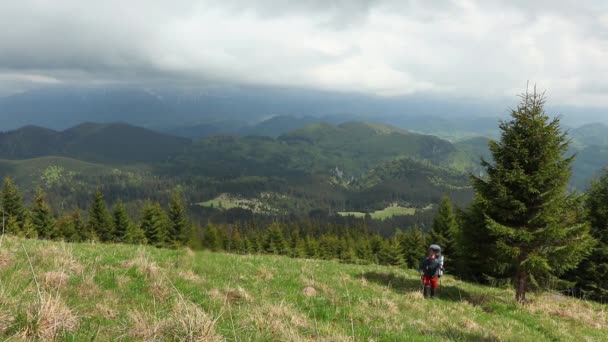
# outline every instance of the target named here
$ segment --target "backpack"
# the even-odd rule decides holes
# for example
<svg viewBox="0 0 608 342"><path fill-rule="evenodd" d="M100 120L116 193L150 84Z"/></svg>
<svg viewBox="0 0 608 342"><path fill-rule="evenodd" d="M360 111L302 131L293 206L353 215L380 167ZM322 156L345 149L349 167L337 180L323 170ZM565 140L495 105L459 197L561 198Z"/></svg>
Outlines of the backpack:
<svg viewBox="0 0 608 342"><path fill-rule="evenodd" d="M439 245L433 244L429 246L429 249L433 250L436 254L436 256L440 264L438 275L440 277L443 275L444 271L444 257L441 252L441 248Z"/></svg>

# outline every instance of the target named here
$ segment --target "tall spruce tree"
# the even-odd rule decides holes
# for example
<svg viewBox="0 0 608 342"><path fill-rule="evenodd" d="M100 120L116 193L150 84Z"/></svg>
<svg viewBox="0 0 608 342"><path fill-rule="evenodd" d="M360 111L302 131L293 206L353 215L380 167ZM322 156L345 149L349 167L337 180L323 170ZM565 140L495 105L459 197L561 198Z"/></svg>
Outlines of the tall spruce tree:
<svg viewBox="0 0 608 342"><path fill-rule="evenodd" d="M434 219L431 231L429 233L429 244L437 244L441 246L443 255L449 256L454 254L455 250L454 246L455 242L454 236L457 234L458 226L452 203L448 196L443 196L438 211ZM448 262L448 267L450 267Z"/></svg>
<svg viewBox="0 0 608 342"><path fill-rule="evenodd" d="M512 276L513 271L512 262L499 258L496 252L496 238L487 227L485 214L488 209L487 203L479 196L475 196L470 207L461 212L459 219L460 223L458 232L456 236L456 252L452 256L452 260L448 261L454 268L455 274L464 279L482 283L491 283L494 285L502 285L509 280Z"/></svg>
<svg viewBox="0 0 608 342"><path fill-rule="evenodd" d="M88 228L89 232L93 234L100 240L105 242L108 241L112 241L113 237L113 224L111 216L108 210L102 193L98 189L95 193L91 206L89 215Z"/></svg>
<svg viewBox="0 0 608 342"><path fill-rule="evenodd" d="M76 233L74 241L80 241L95 240L94 235L85 225L78 210L75 210L71 215L71 220L75 233Z"/></svg>
<svg viewBox="0 0 608 342"><path fill-rule="evenodd" d="M55 219L49 206L46 201L46 196L41 189L37 189L32 210L32 223L37 232L38 237L44 239L54 239L59 237Z"/></svg>
<svg viewBox="0 0 608 342"><path fill-rule="evenodd" d="M135 224L131 222L128 226L126 231L125 234L123 242L131 244L139 244L137 245L145 244L147 243L146 236L144 231L140 225Z"/></svg>
<svg viewBox="0 0 608 342"><path fill-rule="evenodd" d="M15 234L23 227L27 214L27 212L23 204L21 196L17 187L12 181L10 177L5 177L2 192L2 215L4 215L5 223L9 221L12 216L14 224L13 229Z"/></svg>
<svg viewBox="0 0 608 342"><path fill-rule="evenodd" d="M58 219L56 223L58 234L63 240L70 242L75 242L79 240L78 234L75 228L74 222L71 215L64 215Z"/></svg>
<svg viewBox="0 0 608 342"><path fill-rule="evenodd" d="M157 247L162 247L166 245L167 232L168 228L168 221L165 213L161 205L158 203L147 202L142 210L141 227L145 234L146 239L148 243Z"/></svg>
<svg viewBox="0 0 608 342"><path fill-rule="evenodd" d="M222 247L222 243L219 236L217 228L213 225L209 224L203 231L202 243L204 247L212 251L219 251Z"/></svg>
<svg viewBox="0 0 608 342"><path fill-rule="evenodd" d="M112 215L113 221L113 229L114 227L113 236L113 240L117 242L126 242L126 236L130 226L133 225L129 217L124 204L120 199L114 206Z"/></svg>
<svg viewBox="0 0 608 342"><path fill-rule="evenodd" d="M168 241L170 245L177 246L183 246L187 244L191 233L190 229L191 225L188 220L185 205L181 193L176 190L172 194L169 204L168 216L169 220Z"/></svg>
<svg viewBox="0 0 608 342"><path fill-rule="evenodd" d="M426 242L426 237L424 233L417 227L415 227L406 233L402 246L403 251L404 255L404 260L408 268L417 268L421 260L425 257L428 246Z"/></svg>
<svg viewBox="0 0 608 342"><path fill-rule="evenodd" d="M586 204L587 216L591 226L591 234L598 241L590 256L582 262L574 273L574 278L577 288L581 291L584 296L604 302L608 301L608 170L606 170L602 176L593 182L587 197Z"/></svg>
<svg viewBox="0 0 608 342"><path fill-rule="evenodd" d="M541 281L561 274L575 267L588 252L593 243L588 226L581 222L573 222L567 188L571 173L572 157L564 157L568 150L569 141L561 130L559 118L550 118L544 111L545 98L535 90L531 93L527 92L521 96L521 103L511 113L511 119L500 123L501 141L490 141L489 146L494 162L481 161L488 177L473 177L473 185L480 200L486 203L484 227L495 239L495 247L499 258L511 264L517 301L523 303L527 291L534 285L538 285Z"/></svg>
<svg viewBox="0 0 608 342"><path fill-rule="evenodd" d="M384 265L399 266L403 264L403 258L401 246L399 242L396 238L393 238L388 240L384 241L378 255L379 262Z"/></svg>
<svg viewBox="0 0 608 342"><path fill-rule="evenodd" d="M280 225L278 223L274 223L266 228L266 238L264 242L264 248L267 253L275 254L280 255L287 255L289 250L287 242L285 240L283 232Z"/></svg>

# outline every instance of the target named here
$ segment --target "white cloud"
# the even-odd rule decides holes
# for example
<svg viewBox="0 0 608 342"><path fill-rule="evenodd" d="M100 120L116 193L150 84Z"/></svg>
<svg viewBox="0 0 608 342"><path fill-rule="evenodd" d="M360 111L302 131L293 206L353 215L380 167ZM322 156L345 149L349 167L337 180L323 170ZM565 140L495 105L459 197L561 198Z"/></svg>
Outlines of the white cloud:
<svg viewBox="0 0 608 342"><path fill-rule="evenodd" d="M573 6L571 1L389 1L239 1L235 0L119 1L84 2L79 0L23 0L2 2L0 8L0 68L15 74L36 74L63 81L131 80L144 82L160 79L178 84L183 81L218 82L297 86L388 95L428 92L469 97L513 96L530 80L549 90L552 101L563 104L608 106L608 84L604 79L608 71L608 8L601 0L587 2Z"/></svg>

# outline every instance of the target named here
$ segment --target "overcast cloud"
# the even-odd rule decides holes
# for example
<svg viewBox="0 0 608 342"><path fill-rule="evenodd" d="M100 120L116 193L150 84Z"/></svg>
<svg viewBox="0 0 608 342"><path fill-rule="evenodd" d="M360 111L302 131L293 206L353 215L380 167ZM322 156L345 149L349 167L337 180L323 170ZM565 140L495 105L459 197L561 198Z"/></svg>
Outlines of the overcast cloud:
<svg viewBox="0 0 608 342"><path fill-rule="evenodd" d="M239 84L293 86L384 95L430 93L469 97L502 97L520 93L528 79L549 90L552 102L567 105L608 106L608 2L603 0L589 1L418 1L326 0L322 1L222 0L178 0L166 1L144 0L114 0L94 1L72 0L3 0L0 4L0 88L23 89L35 86L79 82L93 83L124 82L179 84Z"/></svg>

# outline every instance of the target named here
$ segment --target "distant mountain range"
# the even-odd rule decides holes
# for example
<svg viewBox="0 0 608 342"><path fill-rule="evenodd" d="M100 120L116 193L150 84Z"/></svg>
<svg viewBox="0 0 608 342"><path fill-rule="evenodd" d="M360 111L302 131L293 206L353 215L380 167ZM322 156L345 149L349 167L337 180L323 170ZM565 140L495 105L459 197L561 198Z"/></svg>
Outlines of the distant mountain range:
<svg viewBox="0 0 608 342"><path fill-rule="evenodd" d="M86 202L92 189L101 186L113 197L136 202L148 198L160 198L173 187L183 187L192 203L201 203L226 194L242 198L251 198L278 212L306 213L319 208L337 212L362 212L379 210L395 205L424 209L437 203L443 194L448 194L461 206L471 201L470 174L481 174L480 158L491 160L487 137L475 137L454 142L431 135L419 133L380 123L361 121L350 121L338 123L319 122L315 117L275 117L248 127L249 131L194 139L181 137L123 123L85 123L63 130L55 130L31 125L0 134L0 174L13 176L19 183L32 191L37 186L44 187L52 198L76 205ZM575 142L571 152L577 153L572 184L579 190L584 190L593 176L608 163L608 145L602 140L606 126L595 125L569 131Z"/></svg>
<svg viewBox="0 0 608 342"><path fill-rule="evenodd" d="M325 122L334 124L353 120L378 122L416 131L451 137L492 134L496 129L497 118L504 113L504 105L483 103L479 104L452 99L425 97L379 97L357 94L324 92L304 89L252 88L243 87L231 88L145 88L133 86L81 87L57 86L35 90L0 98L0 131L14 129L27 125L35 125L60 130L66 129L82 122L123 122L192 138L228 134L276 136L310 123Z"/></svg>
<svg viewBox="0 0 608 342"><path fill-rule="evenodd" d="M120 123L104 124L85 123L62 131L58 131L35 126L26 126L17 130L0 133L0 158L7 159L25 159L52 155L59 156L65 156L78 159L101 162L155 162L164 161L183 152L191 143L190 139L172 136L138 127Z"/></svg>

